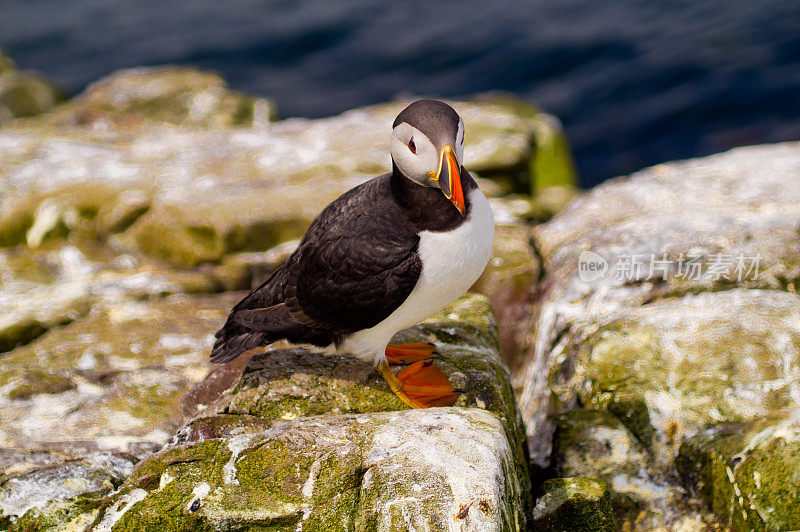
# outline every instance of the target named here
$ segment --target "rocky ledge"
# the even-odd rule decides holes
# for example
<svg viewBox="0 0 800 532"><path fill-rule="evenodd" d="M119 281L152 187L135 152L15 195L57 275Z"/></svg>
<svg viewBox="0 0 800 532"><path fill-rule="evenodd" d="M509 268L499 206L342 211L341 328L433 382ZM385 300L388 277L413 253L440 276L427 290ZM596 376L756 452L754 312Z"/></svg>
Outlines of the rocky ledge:
<svg viewBox="0 0 800 532"><path fill-rule="evenodd" d="M12 530L290 530L398 530L790 530L800 528L798 465L800 445L800 143L750 147L700 159L663 164L601 185L569 202L576 192L568 151L556 119L505 95L483 96L453 103L467 121L466 163L493 204L497 235L494 256L473 292L437 316L399 335L398 341L432 341L442 354L436 363L465 392L453 408L406 411L372 369L353 359L275 345L215 369L206 362L214 332L243 291L281 265L316 212L343 191L388 168L385 137L401 102L372 106L322 120L277 120L270 100L232 92L217 75L174 66L118 72L44 114L11 120L0 129L0 460L0 528Z"/></svg>
<svg viewBox="0 0 800 532"><path fill-rule="evenodd" d="M176 406L152 400L159 393L136 387L136 376L118 378L117 395L81 402L79 389L38 391L40 403L49 391L51 409L68 399L74 412L51 411L67 435L80 439L80 429L93 443L32 443L36 440L59 437L39 423L39 432L20 439L3 454L5 479L0 495L7 530L55 527L102 530L266 529L387 530L418 528L473 530L523 530L531 503L524 429L501 354L492 312L483 296L467 296L435 317L401 334L397 341L432 341L441 353L437 365L465 392L455 407L408 411L372 368L350 357L327 357L314 351L273 347L216 369L201 381L184 399L183 410L188 418L158 452L122 432L165 431ZM128 428L108 423L114 400L127 399ZM164 364L163 351L145 343L149 358L142 366ZM105 415L104 429L118 433L113 436L95 434ZM67 382L74 369L66 368L61 377ZM139 410L141 423L131 425L131 419ZM155 385L181 387L180 382ZM127 443L127 452L117 449Z"/></svg>
<svg viewBox="0 0 800 532"><path fill-rule="evenodd" d="M10 121L0 129L0 461L0 528L11 530L184 530L188 529L345 530L447 529L452 530L524 530L533 505L524 427L501 352L518 348L524 333L508 336L519 313L494 315L490 305L527 297L526 288L539 271L526 237L528 221L548 219L574 195L574 173L558 120L512 98L494 95L453 103L466 120L468 164L492 202L497 226L495 257L474 289L488 296L469 295L434 318L400 334L398 341L432 341L442 356L436 363L464 392L455 407L409 412L372 369L349 357L324 357L316 352L277 345L215 369L207 361L214 333L242 293L281 265L316 212L339 194L390 167L385 148L392 119L405 102L372 106L323 120L277 120L271 101L230 91L217 75L180 67L125 70L93 84L82 94L40 115Z"/></svg>
<svg viewBox="0 0 800 532"><path fill-rule="evenodd" d="M536 333L524 356L516 380L534 463L551 474L604 480L618 525L630 529L673 529L792 530L800 528L798 461L800 457L800 314L800 143L742 148L702 159L664 164L605 183L573 202L561 215L532 231L543 274L529 328Z"/></svg>

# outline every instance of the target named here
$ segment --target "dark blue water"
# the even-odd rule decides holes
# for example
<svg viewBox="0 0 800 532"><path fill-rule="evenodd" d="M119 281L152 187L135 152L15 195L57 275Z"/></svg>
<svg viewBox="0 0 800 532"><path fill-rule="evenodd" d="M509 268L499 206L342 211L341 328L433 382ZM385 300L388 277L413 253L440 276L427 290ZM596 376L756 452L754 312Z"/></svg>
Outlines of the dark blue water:
<svg viewBox="0 0 800 532"><path fill-rule="evenodd" d="M323 116L404 94L455 96L497 89L514 92L561 117L571 138L584 184L588 185L662 161L712 153L738 145L800 139L800 0L544 0L525 2L475 0L435 2L370 0L328 1L255 0L174 2L166 0L109 1L105 0L0 0L0 44L25 68L41 70L74 93L101 76L121 67L182 62L220 71L235 88L274 97L283 116Z"/></svg>

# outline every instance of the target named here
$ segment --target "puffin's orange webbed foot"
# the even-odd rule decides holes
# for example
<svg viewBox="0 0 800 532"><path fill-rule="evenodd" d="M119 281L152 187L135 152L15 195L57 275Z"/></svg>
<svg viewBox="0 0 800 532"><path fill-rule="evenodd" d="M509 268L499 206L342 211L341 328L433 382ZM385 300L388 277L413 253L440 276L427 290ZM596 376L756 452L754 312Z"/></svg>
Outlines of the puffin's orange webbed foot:
<svg viewBox="0 0 800 532"><path fill-rule="evenodd" d="M434 345L430 343L407 343L403 344L393 344L386 347L385 352L387 362L391 365L402 365L411 364L418 361L426 360L437 357L438 353Z"/></svg>
<svg viewBox="0 0 800 532"><path fill-rule="evenodd" d="M459 396L445 375L430 361L421 360L410 365L395 375L386 363L379 366L379 370L393 392L406 404L412 408L426 408L436 406L452 406Z"/></svg>

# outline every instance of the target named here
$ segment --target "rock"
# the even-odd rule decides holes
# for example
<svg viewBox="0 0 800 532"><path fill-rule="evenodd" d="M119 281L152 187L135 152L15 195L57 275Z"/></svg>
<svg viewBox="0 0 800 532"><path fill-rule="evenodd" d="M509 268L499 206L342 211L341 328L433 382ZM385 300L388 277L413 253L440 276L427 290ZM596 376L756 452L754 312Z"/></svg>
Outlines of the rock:
<svg viewBox="0 0 800 532"><path fill-rule="evenodd" d="M724 524L734 530L794 530L800 528L800 508L796 505L800 497L800 484L797 465L800 458L800 409L786 416L769 416L750 423L724 425L704 432L684 441L677 459L677 465L687 487L697 493L721 519Z"/></svg>
<svg viewBox="0 0 800 532"><path fill-rule="evenodd" d="M122 251L142 253L179 266L192 267L205 262L217 263L232 253L264 250L302 235L308 224L326 205L347 190L390 168L386 144L393 118L407 101L352 110L337 117L316 120L294 119L281 121L262 129L218 128L208 130L142 120L137 127L112 122L109 128L73 127L66 129L58 125L59 112L0 131L0 245L37 244L47 238L105 239ZM467 128L466 167L484 176L523 180L531 154L530 140L535 126L531 109L522 114L522 104L503 101L452 102L465 119ZM480 181L498 194L503 189ZM92 99L92 90L75 102Z"/></svg>
<svg viewBox="0 0 800 532"><path fill-rule="evenodd" d="M245 369L231 372L223 365L190 395L185 408L192 418L167 447L143 461L119 491L107 498L94 523L99 529L125 530L143 526L163 528L201 527L240 528L258 525L267 529L394 530L399 528L465 530L524 530L530 494L522 428L506 370L499 353L495 325L485 298L469 295L434 318L399 335L397 341L435 341L442 358L437 363L453 381L467 390L456 407L395 411L404 408L372 368L346 356L323 359L312 351L276 349L231 363Z"/></svg>
<svg viewBox="0 0 800 532"><path fill-rule="evenodd" d="M16 118L38 115L51 109L65 99L65 94L53 84L36 73L15 71L8 68L8 63L1 64L4 60L0 57L0 126Z"/></svg>
<svg viewBox="0 0 800 532"><path fill-rule="evenodd" d="M534 155L530 160L530 171L531 191L533 196L539 196L546 190L554 187L572 189L578 188L578 181L567 138L557 117L540 112L534 119Z"/></svg>
<svg viewBox="0 0 800 532"><path fill-rule="evenodd" d="M484 272L471 290L488 296L496 314L502 349L506 361L513 370L519 363L529 341L528 327L531 317L533 303L540 274L539 263L529 242L530 228L526 220L530 211L531 201L523 197L508 196L491 200L495 221L495 236L492 256Z"/></svg>
<svg viewBox="0 0 800 532"><path fill-rule="evenodd" d="M119 492L109 499L95 522L99 529L113 525L116 532L142 527L171 528L239 528L259 525L267 530L295 529L316 530L394 530L404 527L476 530L523 529L523 518L512 505L521 498L520 485L498 483L496 478L509 474L514 468L499 419L480 409L435 409L424 411L316 417L268 424L258 419L243 425L233 420L233 435L228 440L213 438L180 443L150 457L140 464Z"/></svg>
<svg viewBox="0 0 800 532"><path fill-rule="evenodd" d="M397 410L404 408L403 403L392 393L372 366L349 356L329 356L303 349L282 349L278 347L253 355L246 363L240 377L233 384L206 396L205 402L195 405L187 404L188 413L253 415L263 419L288 419L328 413L359 413ZM450 376L454 386L465 390L456 404L460 406L478 406L497 413L516 431L520 428L516 420L516 404L499 348L495 320L487 301L483 296L473 295L464 297L429 320L398 334L394 342L433 342L441 356L436 365ZM217 372L226 372L225 366L218 366ZM217 377L212 373L208 380L215 382ZM522 443L522 433L513 437Z"/></svg>
<svg viewBox="0 0 800 532"><path fill-rule="evenodd" d="M634 434L611 413L601 410L577 409L558 417L554 449L554 459L559 477L589 477L601 479L608 487L609 499L619 526L631 530L652 529L669 522L673 527L682 518L692 517L700 522L706 517L685 503L685 492L676 482L657 466Z"/></svg>
<svg viewBox="0 0 800 532"><path fill-rule="evenodd" d="M0 490L0 526L9 531L40 530L85 530L92 522L105 496L120 486L124 480L132 471L137 458L131 455L99 450L87 444L70 444L66 445L52 445L34 450L27 446L24 450L12 449L0 449L0 466L2 470L2 486Z"/></svg>
<svg viewBox="0 0 800 532"><path fill-rule="evenodd" d="M0 263L3 269L0 278L0 353L28 343L52 329L66 325L88 314L94 306L122 302L126 300L156 298L173 293L190 292L214 292L220 290L221 282L213 272L175 271L126 255L118 256L106 247L84 243L79 246L65 245L50 242L35 250L24 248L0 249Z"/></svg>
<svg viewBox="0 0 800 532"><path fill-rule="evenodd" d="M800 370L800 298L795 294L800 275L800 179L800 143L742 148L706 158L660 165L604 184L577 199L551 222L533 228L534 247L542 262L543 274L531 322L535 343L528 350L516 383L535 465L545 468L552 463L566 475L595 476L609 480L616 511L635 528L669 527L696 528L726 524L731 512L682 492L676 458L688 452L687 441L708 450L724 443L723 428L787 417L800 406L796 389ZM635 520L626 513L619 495L638 483L654 491L654 497L640 497ZM602 450L600 433L618 454L591 462L581 449ZM773 504L772 523L792 522L792 510ZM744 501L759 500L753 484L737 483ZM594 411L592 421L583 420L580 430L564 420L584 415L582 408ZM562 414L555 455L550 456L556 417L547 413ZM789 477L781 489L790 494L800 483ZM678 508L685 517L662 511L664 507ZM740 522L750 526L757 521L750 517ZM706 515L709 506L719 519Z"/></svg>
<svg viewBox="0 0 800 532"><path fill-rule="evenodd" d="M98 304L89 315L62 328L52 330L26 346L18 348L0 358L0 415L4 419L0 431L0 445L26 448L32 445L66 441L92 441L98 448L131 452L143 446L160 446L170 438L181 422L181 400L190 388L205 377L214 332L222 322L237 298L237 294L221 296L176 296L150 301L119 301L115 304Z"/></svg>
<svg viewBox="0 0 800 532"><path fill-rule="evenodd" d="M15 69L15 64L12 59L5 54L1 48L0 51L0 75L11 71Z"/></svg>
<svg viewBox="0 0 800 532"><path fill-rule="evenodd" d="M540 223L548 221L564 210L579 193L579 190L574 186L562 186L541 186L535 191L535 195L532 200L532 207L528 217L534 221Z"/></svg>
<svg viewBox="0 0 800 532"><path fill-rule="evenodd" d="M534 508L532 526L534 530L561 532L567 531L584 532L597 532L617 530L607 488L604 482L597 479L576 477L547 480L542 487L543 493L539 498Z"/></svg>
<svg viewBox="0 0 800 532"><path fill-rule="evenodd" d="M228 88L224 79L217 74L182 66L162 66L138 68L118 71L92 84L80 95L43 118L42 122L52 125L135 128L143 122L160 122L178 125L211 128L239 126L264 128L276 118L276 109L272 101L239 93Z"/></svg>
<svg viewBox="0 0 800 532"><path fill-rule="evenodd" d="M19 120L0 129L0 416L0 446L23 454L14 459L24 463L32 452L53 456L51 472L17 483L0 483L0 501L26 499L30 483L40 482L42 504L5 513L0 528L130 529L300 527L389 530L405 527L470 530L524 530L532 507L525 432L500 349L497 325L486 298L467 296L436 317L397 336L397 341L434 341L443 355L437 363L464 392L455 407L409 412L370 367L348 357L324 357L313 351L272 348L207 372L212 335L240 295L215 293L252 287L282 263L317 212L341 193L390 168L385 144L393 118L408 101L378 105L319 120L293 119L272 123L269 102L230 91L218 76L189 69L165 67L120 72L89 87L82 95L41 116ZM528 221L548 215L528 196L534 146L543 155L540 134L562 135L547 116L517 100L493 96L453 103L467 122L467 165L491 199L497 217L498 237L492 266L476 286L500 304L510 303L498 324L510 351L523 352L527 339L516 330L534 308L530 288L540 275L528 238ZM125 458L125 469L106 467L95 454ZM85 463L61 450L82 445ZM71 489L59 492L56 479L66 479ZM522 194L499 198L512 189ZM92 482L75 483L79 474Z"/></svg>
<svg viewBox="0 0 800 532"><path fill-rule="evenodd" d="M613 411L650 450L667 461L671 460L684 437L695 435L717 423L750 421L798 406L797 381L800 368L800 345L794 345L791 339L800 337L800 298L788 292L735 289L655 302L620 314L617 318L586 337L574 353L574 371L562 371L551 385L559 400L567 404L574 400L569 391L578 389L581 404Z"/></svg>
<svg viewBox="0 0 800 532"><path fill-rule="evenodd" d="M796 229L800 221L800 188L795 180L785 178L788 172L800 172L800 153L797 143L739 149L706 158L657 166L625 179L612 180L573 202L569 208L552 221L534 229L535 246L543 258L547 289L537 309L536 342L524 377L521 405L536 429L528 429L547 440L544 416L548 402L545 378L548 364L562 365L569 351L587 333L612 320L620 310L675 296L738 287L790 289L800 276L800 236ZM584 283L579 270L580 255L588 251L600 257L594 261L607 269L597 278ZM656 262L653 276L648 276L648 264L638 269L630 267L633 255L666 261L666 281ZM726 256L732 258L728 279L716 272ZM740 256L744 262L741 282L735 272ZM539 456L547 455L547 443L535 445ZM688 265L689 259L701 265L699 277ZM757 262L759 268L757 280L750 269ZM584 254L586 264L595 256Z"/></svg>

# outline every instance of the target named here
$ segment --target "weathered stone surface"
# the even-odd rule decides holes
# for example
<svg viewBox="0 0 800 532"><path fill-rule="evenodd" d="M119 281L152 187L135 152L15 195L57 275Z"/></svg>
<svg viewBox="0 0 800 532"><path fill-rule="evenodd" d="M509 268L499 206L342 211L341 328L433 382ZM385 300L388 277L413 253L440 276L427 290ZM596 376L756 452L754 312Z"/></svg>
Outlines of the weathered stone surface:
<svg viewBox="0 0 800 532"><path fill-rule="evenodd" d="M328 203L353 186L389 169L390 161L386 147L393 118L405 103L398 102L351 111L333 118L317 120L289 119L261 129L201 129L144 121L140 127L68 128L41 124L47 117L0 131L0 245L35 244L48 235L108 238L124 250L137 250L181 266L220 261L226 254L250 250L264 250L302 234L309 222ZM484 176L511 176L521 180L531 156L531 140L537 114L531 109L522 115L519 102L485 100L453 103L465 119L467 130L466 167Z"/></svg>
<svg viewBox="0 0 800 532"><path fill-rule="evenodd" d="M131 455L99 450L88 444L74 443L42 447L34 450L29 444L23 449L6 448L0 449L0 467L2 471L0 478L0 526L9 531L44 530L85 530L92 523L104 497L120 486L124 480L132 471L137 458Z"/></svg>
<svg viewBox="0 0 800 532"><path fill-rule="evenodd" d="M226 421L236 426L230 439L205 439L190 428L178 436L188 439L150 457L139 466L117 495L111 497L95 523L101 528L114 524L114 530L135 530L141 526L165 529L198 528L239 528L257 526L264 530L386 530L411 529L464 530L520 530L525 522L516 505L522 496L521 487L515 484L509 446L499 419L480 409L437 409L433 410L339 416L323 416L271 423L254 419L243 425L238 419L217 420L217 428Z"/></svg>
<svg viewBox="0 0 800 532"><path fill-rule="evenodd" d="M574 186L562 186L546 186L540 187L535 191L535 195L532 199L531 209L529 213L529 218L534 221L540 223L546 222L567 208L572 201L579 193L579 189Z"/></svg>
<svg viewBox="0 0 800 532"><path fill-rule="evenodd" d="M179 125L212 128L236 126L265 127L276 117L275 106L270 100L242 94L229 89L224 79L215 73L179 66L163 66L138 68L119 71L90 85L82 94L42 118L41 122L52 125L77 125L104 128L113 127L136 128L144 122L164 122Z"/></svg>
<svg viewBox="0 0 800 532"><path fill-rule="evenodd" d="M285 259L312 218L340 193L390 168L386 147L392 119L407 102L373 106L323 120L289 120L272 123L269 102L230 92L218 76L189 69L169 67L119 72L89 87L84 94L48 113L0 129L0 400L0 445L13 449L18 462L48 458L47 472L22 473L0 481L0 501L28 498L43 502L4 513L3 527L15 529L132 529L233 528L381 529L522 530L531 510L525 432L501 354L497 326L485 298L466 297L435 318L399 335L397 341L434 341L442 354L436 363L464 392L455 408L407 411L372 369L348 357L325 357L304 350L274 350L230 363L204 379L212 335L241 294L211 295L207 293L247 288L260 281ZM499 233L492 267L476 286L498 301L520 302L519 310L502 315L501 327L510 332L531 308L529 285L539 275L527 239L527 223L555 211L539 183L547 168L567 190L573 173L558 122L516 99L493 96L454 103L467 123L466 163L493 202ZM124 457L124 468L53 451L83 440L84 455ZM185 420L186 426L160 451L154 454ZM534 185L541 196L539 204L526 195ZM27 488L32 482L41 488L40 499ZM203 383L182 402L187 391L201 379ZM130 477L132 464L149 456ZM512 189L525 194L498 198Z"/></svg>
<svg viewBox="0 0 800 532"><path fill-rule="evenodd" d="M399 334L397 341L435 341L442 358L436 362L455 384L465 389L457 407L407 411L372 368L348 357L327 357L299 349L272 350L237 363L245 368L228 374L228 365L211 374L188 399L187 413L196 414L165 449L142 462L120 490L108 498L94 522L101 529L127 530L142 526L169 529L262 527L266 530L394 530L401 529L474 530L524 530L530 494L522 425L499 348L495 324L485 298L469 295L427 322Z"/></svg>
<svg viewBox="0 0 800 532"><path fill-rule="evenodd" d="M670 522L670 528L675 528L693 521L703 528L706 517L686 503L686 492L674 478L660 468L630 430L608 411L579 409L558 416L554 449L554 460L560 477L589 477L602 479L608 487L610 501L619 526L632 530L653 529Z"/></svg>
<svg viewBox="0 0 800 532"><path fill-rule="evenodd" d="M786 417L800 406L800 299L795 293L800 271L800 143L744 148L702 159L665 164L602 185L573 202L561 215L533 230L534 245L544 269L531 327L536 338L517 381L534 461L542 468L550 463L555 418L548 413L563 413L553 465L568 475L597 476L608 480L616 510L635 528L676 527L695 529L718 525L699 502L713 500L707 496L694 499L681 488L676 467L677 452L688 453L687 440L706 450L727 445L715 435L724 427ZM751 516L738 521L716 504L710 505L722 524L729 520L734 528L762 526ZM654 491L625 511L621 496L638 485ZM769 523L793 522L792 510L773 503ZM760 498L757 488L742 481L737 485L745 505ZM786 494L800 486L799 479L789 475L776 482ZM591 448L600 453L603 440L613 451L593 461L583 457ZM595 410L592 420L581 419L580 407ZM571 425L570 416L576 416L582 428ZM599 269L580 268L593 262ZM681 509L681 516L664 508ZM691 259L697 269L687 269Z"/></svg>
<svg viewBox="0 0 800 532"><path fill-rule="evenodd" d="M538 499L533 511L532 525L534 530L558 532L568 531L585 532L610 532L617 529L607 487L601 479L574 477L547 480L542 487L543 493Z"/></svg>
<svg viewBox="0 0 800 532"><path fill-rule="evenodd" d="M124 301L96 306L89 315L62 328L52 330L26 346L18 348L0 358L0 412L3 422L0 432L0 445L23 448L38 443L88 440L105 449L133 451L142 446L156 447L166 442L181 423L181 400L191 387L206 376L208 352L212 344L213 334L237 299L235 294L222 296L176 296L150 301Z"/></svg>
<svg viewBox="0 0 800 532"><path fill-rule="evenodd" d="M526 220L530 212L531 201L527 198L511 196L492 200L492 207L495 219L495 237L492 257L482 275L470 290L487 295L496 314L503 355L512 370L518 365L530 342L529 326L536 290L540 275L539 263L530 242L530 227Z"/></svg>
<svg viewBox="0 0 800 532"><path fill-rule="evenodd" d="M0 125L10 122L16 118L34 116L49 110L65 99L65 94L60 89L37 73L17 71L13 69L13 64L4 56L0 56Z"/></svg>
<svg viewBox="0 0 800 532"><path fill-rule="evenodd" d="M187 412L208 415L221 413L251 415L264 419L289 419L327 413L360 413L404 409L403 403L392 393L372 366L349 356L328 356L310 350L272 348L252 356L246 363L240 378L231 385L209 384L220 388L217 395L205 391L208 385L199 387L205 402L195 405L187 404ZM418 325L399 333L395 342L432 342L440 355L436 365L449 376L455 387L465 390L456 406L476 406L492 411L504 419L515 441L522 442L524 435L515 433L522 427L518 425L516 403L499 347L495 320L486 298L476 295L464 297L435 316ZM218 377L213 372L208 378L209 383L218 383ZM215 372L226 373L226 368L222 365Z"/></svg>
<svg viewBox="0 0 800 532"><path fill-rule="evenodd" d="M568 350L604 322L612 320L618 311L666 297L736 286L783 289L793 286L800 275L800 185L790 176L800 174L800 150L797 143L739 149L703 159L662 165L604 184L573 203L564 213L534 231L536 246L543 257L547 289L542 298L535 324L536 342L526 374L520 378L525 388L520 400L527 417L534 419L532 433L545 434L543 414L547 409L546 377L548 363L562 364ZM758 278L746 274L740 283L732 271L730 280L714 274L709 264L713 255L760 257ZM619 258L632 256L665 258L670 264L664 281L659 270L651 277L646 266L630 279ZM589 282L580 280L579 257L586 250L597 253L609 263L607 273ZM677 264L692 253L704 266L699 278L678 275ZM538 455L546 454L546 446L536 445Z"/></svg>
<svg viewBox="0 0 800 532"><path fill-rule="evenodd" d="M578 181L567 138L557 117L540 112L534 119L534 156L530 160L530 171L531 191L533 196L539 196L541 192L549 188L555 187L574 188L578 186Z"/></svg>
<svg viewBox="0 0 800 532"><path fill-rule="evenodd" d="M76 246L48 242L36 250L20 247L0 250L0 353L31 341L53 328L65 325L87 314L93 306L130 300L156 298L175 293L216 292L222 287L222 281L215 272L189 271L178 271L129 255L117 255L107 247L86 243Z"/></svg>
<svg viewBox="0 0 800 532"><path fill-rule="evenodd" d="M800 508L797 503L800 498L800 479L797 474L800 461L800 409L787 415L766 417L750 423L726 425L706 431L683 442L677 460L677 465L687 487L701 497L721 519L722 523L734 530L797 530L800 526Z"/></svg>
<svg viewBox="0 0 800 532"><path fill-rule="evenodd" d="M0 74L6 73L15 69L15 64L11 58L7 55L6 55L2 49L0 49Z"/></svg>
<svg viewBox="0 0 800 532"><path fill-rule="evenodd" d="M671 459L684 437L692 436L717 423L750 421L778 412L797 407L800 403L800 298L787 292L735 289L729 291L708 293L657 302L621 313L617 318L586 337L571 355L573 366L555 375L551 387L562 404L573 404L576 389L582 404L614 411L643 443L666 461Z"/></svg>

